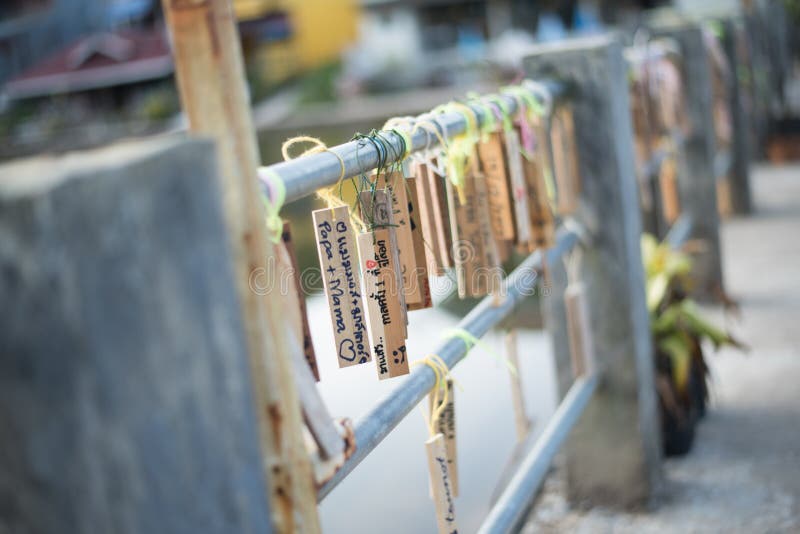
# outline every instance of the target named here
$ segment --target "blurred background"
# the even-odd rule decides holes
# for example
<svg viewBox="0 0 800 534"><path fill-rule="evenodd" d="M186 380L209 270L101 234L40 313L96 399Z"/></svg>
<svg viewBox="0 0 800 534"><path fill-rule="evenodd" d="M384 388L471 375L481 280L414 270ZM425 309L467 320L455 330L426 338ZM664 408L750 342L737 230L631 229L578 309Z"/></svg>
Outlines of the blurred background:
<svg viewBox="0 0 800 534"><path fill-rule="evenodd" d="M749 45L753 70L737 73L752 85L758 120L756 150L780 159L792 155L785 140L795 129L795 117L800 116L800 68L796 53L800 34L788 30L800 24L800 0L753 1L718 0L699 2L684 0L232 0L245 58L254 116L264 164L281 160L280 143L300 133L318 137L331 146L381 126L388 117L417 114L470 92L485 92L521 79L521 59L530 45L619 28L632 36L646 11L661 10L664 17L707 17L749 14L755 25ZM0 10L0 161L46 152L84 149L132 136L143 136L184 129L168 38L159 0L3 0ZM298 234L300 267L314 265L316 260L306 232ZM307 213L315 201L309 198L286 207L288 218ZM780 2L780 11L768 7Z"/></svg>
<svg viewBox="0 0 800 534"><path fill-rule="evenodd" d="M661 10L663 17L706 17L743 15L755 25L747 45L752 68L735 74L749 85L756 156L777 161L800 157L800 31L800 0L743 1L733 0L630 0L233 0L243 50L263 163L279 161L282 140L300 134L312 135L332 146L379 127L390 117L421 113L470 91L486 92L521 79L521 61L530 45L620 28L633 36L645 10ZM0 5L0 161L41 153L84 149L132 136L146 136L185 129L174 79L174 68L160 4L157 0L1 0ZM422 417L410 416L322 505L323 528L329 532L431 532L435 520L428 499L423 447L425 432ZM514 432L505 368L479 349L453 373L464 389L457 404L462 494L457 502L464 531L472 531L486 513L492 495L513 452ZM547 338L539 330L538 304L532 298L520 342L532 359L522 371L536 433L555 408L555 376ZM339 372L331 358L320 357L321 391L333 414L357 418L393 385L375 381L371 366ZM414 313L409 353L422 354L438 344L440 332L453 325L474 303L448 301L443 307ZM316 201L310 198L287 205L283 213L291 221L301 269L317 264L309 213ZM310 287L309 312L315 346L331 346L326 304ZM489 335L486 343L495 349L501 345L499 336ZM440 299L453 287L440 287ZM782 5L777 21L773 6Z"/></svg>

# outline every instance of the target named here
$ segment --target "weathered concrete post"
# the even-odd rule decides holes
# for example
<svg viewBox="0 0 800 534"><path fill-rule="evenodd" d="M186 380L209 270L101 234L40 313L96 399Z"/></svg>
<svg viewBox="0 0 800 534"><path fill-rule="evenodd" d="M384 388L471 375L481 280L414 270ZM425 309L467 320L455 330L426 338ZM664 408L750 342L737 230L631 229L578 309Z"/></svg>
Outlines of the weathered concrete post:
<svg viewBox="0 0 800 534"><path fill-rule="evenodd" d="M542 47L525 60L526 73L533 77L557 77L575 85L574 114L582 189L579 209L576 216L590 234L591 244L583 249L580 272L587 291L589 313L595 344L595 354L600 376L598 391L571 436L565 450L569 493L572 501L624 507L640 505L649 499L660 479L660 439L651 338L645 300L644 277L640 248L641 220L635 175L633 141L625 64L620 43L614 37L604 36ZM556 352L568 353L568 340L564 325L551 331ZM554 292L549 298L559 302L564 296Z"/></svg>
<svg viewBox="0 0 800 534"><path fill-rule="evenodd" d="M724 288L723 282L717 201L716 179L714 167L715 143L712 108L711 66L703 41L702 30L696 25L681 24L675 26L654 28L653 34L674 38L681 48L683 76L691 132L685 142L687 173L679 173L678 182L681 210L692 218L691 239L699 240L702 246L694 255L693 277L696 296L707 298L715 295Z"/></svg>
<svg viewBox="0 0 800 534"><path fill-rule="evenodd" d="M739 78L739 71L741 65L737 35L738 31L736 23L731 19L722 20L723 33L722 43L730 69L730 76L728 88L730 114L732 123L732 145L730 179L732 207L734 214L749 214L753 210L749 175L750 155L750 122L743 105L742 87Z"/></svg>
<svg viewBox="0 0 800 534"><path fill-rule="evenodd" d="M230 257L230 246L221 206L214 146L208 141L161 137L147 142L130 143L84 154L54 158L46 157L0 167L0 301L4 306L0 321L0 532L33 532L51 534L97 532L186 534L272 531L269 504L245 334Z"/></svg>

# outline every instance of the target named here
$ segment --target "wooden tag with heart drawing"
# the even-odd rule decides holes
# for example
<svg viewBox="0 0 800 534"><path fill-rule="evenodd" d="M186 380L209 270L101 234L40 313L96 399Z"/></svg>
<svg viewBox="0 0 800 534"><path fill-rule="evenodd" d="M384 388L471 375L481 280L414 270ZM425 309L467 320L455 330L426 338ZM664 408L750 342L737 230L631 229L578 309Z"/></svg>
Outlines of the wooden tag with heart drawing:
<svg viewBox="0 0 800 534"><path fill-rule="evenodd" d="M329 306L339 367L345 367L370 361L371 355L364 309L364 303L361 292L361 281L357 264L358 256L349 216L349 209L345 206L332 209L326 208L312 212L315 233L326 299Z"/></svg>

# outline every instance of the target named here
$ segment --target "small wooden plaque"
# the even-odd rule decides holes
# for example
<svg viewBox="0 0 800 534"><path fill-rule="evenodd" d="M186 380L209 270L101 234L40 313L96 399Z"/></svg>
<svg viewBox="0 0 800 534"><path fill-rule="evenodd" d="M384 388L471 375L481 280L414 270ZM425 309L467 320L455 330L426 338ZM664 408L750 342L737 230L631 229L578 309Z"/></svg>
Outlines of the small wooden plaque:
<svg viewBox="0 0 800 534"><path fill-rule="evenodd" d="M444 437L447 459L448 470L451 481L451 489L453 497L457 497L459 493L458 484L457 453L455 410L453 380L448 378L446 381L446 385L448 392L447 402L436 423L436 431ZM428 396L429 402L429 408L433 413L433 392ZM442 393L440 391L439 404L440 406L443 399Z"/></svg>
<svg viewBox="0 0 800 534"><path fill-rule="evenodd" d="M431 487L437 518L438 534L455 534L458 530L455 512L454 497L451 478L448 469L448 461L444 435L438 434L428 440L425 445L427 454Z"/></svg>
<svg viewBox="0 0 800 534"><path fill-rule="evenodd" d="M425 249L425 254L429 272L437 276L445 275L444 261L442 257L438 231L435 219L433 200L430 183L428 165L424 163L418 163L416 167L418 202L418 209Z"/></svg>
<svg viewBox="0 0 800 534"><path fill-rule="evenodd" d="M438 175L433 166L428 166L427 169L428 186L430 191L433 211L432 213L437 235L436 243L439 248L439 256L441 260L443 268L449 268L454 266L452 254L452 239L449 222L446 186L446 177Z"/></svg>
<svg viewBox="0 0 800 534"><path fill-rule="evenodd" d="M553 246L555 239L555 227L554 218L548 200L545 173L551 171L550 156L546 139L546 131L543 121L539 121L533 124L535 136L537 140L535 151L531 158L523 158L523 169L528 187L531 222L531 230L534 248L549 248Z"/></svg>
<svg viewBox="0 0 800 534"><path fill-rule="evenodd" d="M362 213L362 217L365 221L369 221L377 228L386 229L389 233L391 246L390 251L393 260L391 266L396 278L396 287L399 288L395 298L399 299L403 323L403 336L407 337L406 327L408 323L407 308L405 297L404 280L400 270L400 255L396 227L394 220L393 205L390 194L384 189L377 189L373 191L364 191L359 194Z"/></svg>
<svg viewBox="0 0 800 534"><path fill-rule="evenodd" d="M506 159L514 208L514 216L516 232L516 243L527 250L532 239L530 224L530 212L528 202L528 196L527 185L522 162L523 157L520 151L520 140L516 129L512 129L504 134L506 154Z"/></svg>
<svg viewBox="0 0 800 534"><path fill-rule="evenodd" d="M493 230L498 240L508 240L513 241L515 237L515 227L513 217L513 210L501 133L497 132L490 134L488 141L477 143L481 169L486 179L490 208L490 218Z"/></svg>
<svg viewBox="0 0 800 534"><path fill-rule="evenodd" d="M551 125L551 139L553 154L553 164L558 192L558 212L562 215L569 215L575 212L578 206L578 198L580 191L580 184L578 173L577 155L574 136L574 127L571 110L562 106L555 111Z"/></svg>
<svg viewBox="0 0 800 534"><path fill-rule="evenodd" d="M409 310L414 310L432 307L432 302L428 272L428 264L426 260L425 242L420 219L420 210L418 207L420 204L417 185L418 179L411 177L406 179L406 184L408 188L408 211L413 243L415 254L414 279L421 297L421 302L413 304L409 303Z"/></svg>
<svg viewBox="0 0 800 534"><path fill-rule="evenodd" d="M408 374L409 366L406 355L404 318L399 297L400 289L397 282L395 258L391 252L391 239L390 230L386 228L378 228L373 231L359 234L357 239L364 279L366 306L372 348L380 380Z"/></svg>
<svg viewBox="0 0 800 534"><path fill-rule="evenodd" d="M340 368L370 361L371 356L364 310L359 271L357 266L358 258L349 216L349 209L345 206L330 209L314 210L312 214L326 298L329 305L337 355Z"/></svg>

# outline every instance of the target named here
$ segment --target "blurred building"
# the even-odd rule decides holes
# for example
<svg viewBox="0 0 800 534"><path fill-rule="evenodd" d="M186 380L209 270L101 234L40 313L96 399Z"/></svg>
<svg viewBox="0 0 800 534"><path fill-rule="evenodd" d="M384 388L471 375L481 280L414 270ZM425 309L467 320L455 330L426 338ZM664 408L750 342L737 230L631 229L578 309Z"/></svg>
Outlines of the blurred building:
<svg viewBox="0 0 800 534"><path fill-rule="evenodd" d="M245 56L252 75L258 76L267 84L276 83L319 66L338 60L345 48L356 40L358 19L360 10L356 0L233 0L234 10L239 21Z"/></svg>

